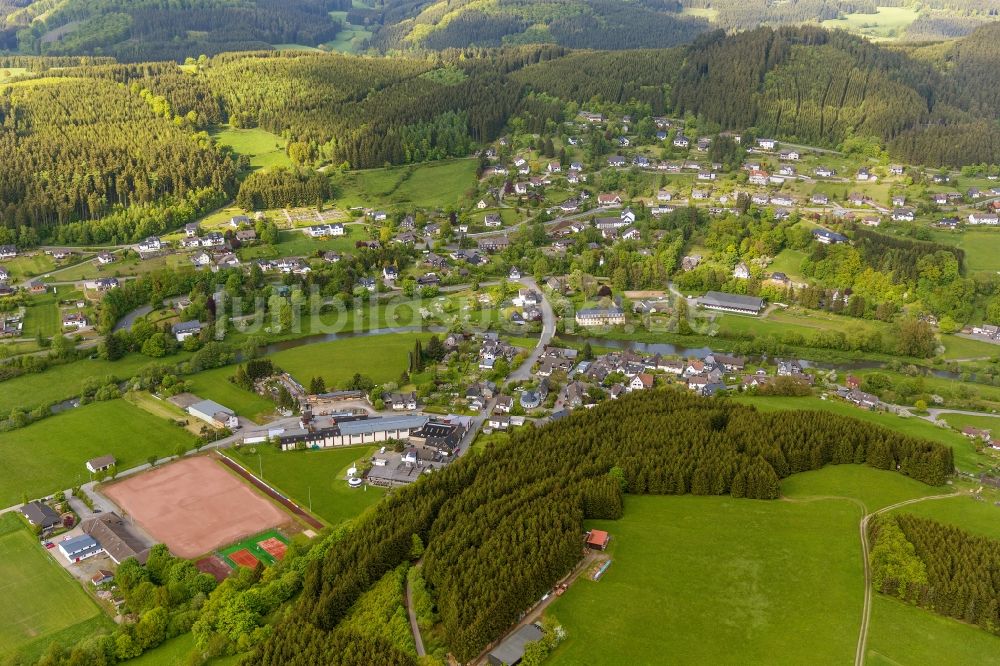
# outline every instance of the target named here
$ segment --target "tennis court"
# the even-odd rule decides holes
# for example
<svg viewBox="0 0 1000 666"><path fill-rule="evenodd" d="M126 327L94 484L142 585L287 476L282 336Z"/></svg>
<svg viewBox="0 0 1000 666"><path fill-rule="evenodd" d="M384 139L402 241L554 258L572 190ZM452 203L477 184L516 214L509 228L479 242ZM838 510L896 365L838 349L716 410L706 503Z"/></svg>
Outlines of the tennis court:
<svg viewBox="0 0 1000 666"><path fill-rule="evenodd" d="M276 530L268 530L237 542L219 551L219 557L225 562L234 567L241 566L252 568L260 561L266 566L270 566L283 559L287 550L288 538Z"/></svg>

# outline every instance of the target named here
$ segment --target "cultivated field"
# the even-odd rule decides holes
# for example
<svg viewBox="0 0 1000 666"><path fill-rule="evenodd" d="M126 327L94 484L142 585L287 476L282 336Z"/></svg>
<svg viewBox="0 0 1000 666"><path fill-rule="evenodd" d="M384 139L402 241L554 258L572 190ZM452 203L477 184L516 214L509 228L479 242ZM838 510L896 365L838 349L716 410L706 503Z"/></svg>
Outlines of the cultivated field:
<svg viewBox="0 0 1000 666"><path fill-rule="evenodd" d="M346 472L356 461L370 458L377 447L353 447L340 449L313 451L294 451L282 452L272 447L262 445L227 451L229 455L255 474L263 473L264 480L303 507L333 526L353 518L378 501L385 493L384 489L373 487L351 489L346 483Z"/></svg>
<svg viewBox="0 0 1000 666"><path fill-rule="evenodd" d="M174 454L179 445L192 446L195 440L188 432L121 399L95 403L67 411L22 428L0 435L0 455L11 472L0 476L0 507L21 502L24 493L31 497L39 497L89 481L90 476L85 467L86 460L110 453L118 459L118 469L123 470L144 463L151 454L160 458Z"/></svg>
<svg viewBox="0 0 1000 666"><path fill-rule="evenodd" d="M166 545L176 557L193 558L250 535L290 522L291 518L277 506L255 491L211 457L199 456L178 461L165 466L106 486L101 490L138 521L149 534Z"/></svg>
<svg viewBox="0 0 1000 666"><path fill-rule="evenodd" d="M36 643L42 649L54 638L72 633L75 627L95 629L111 622L104 618L102 611L70 576L44 549L15 514L0 515L0 588L5 602L0 609L0 659L25 649L34 652L42 650L31 650L31 644Z"/></svg>

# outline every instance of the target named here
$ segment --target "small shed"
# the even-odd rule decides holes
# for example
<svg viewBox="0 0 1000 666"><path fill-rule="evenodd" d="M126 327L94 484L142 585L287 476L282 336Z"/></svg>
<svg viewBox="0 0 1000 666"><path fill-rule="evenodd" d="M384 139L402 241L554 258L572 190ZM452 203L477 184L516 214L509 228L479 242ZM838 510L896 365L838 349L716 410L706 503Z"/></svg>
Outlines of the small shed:
<svg viewBox="0 0 1000 666"><path fill-rule="evenodd" d="M589 548L597 550L605 550L610 540L610 535L607 531L596 530L591 530L587 536L586 545Z"/></svg>
<svg viewBox="0 0 1000 666"><path fill-rule="evenodd" d="M105 455L87 461L86 466L91 473L95 473L107 470L111 467L116 464L116 458L112 455Z"/></svg>

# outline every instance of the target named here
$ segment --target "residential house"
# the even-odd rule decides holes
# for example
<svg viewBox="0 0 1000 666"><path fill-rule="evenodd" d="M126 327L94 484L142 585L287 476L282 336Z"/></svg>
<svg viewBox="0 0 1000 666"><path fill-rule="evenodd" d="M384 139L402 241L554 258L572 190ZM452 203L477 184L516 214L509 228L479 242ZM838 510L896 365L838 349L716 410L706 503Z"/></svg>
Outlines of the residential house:
<svg viewBox="0 0 1000 666"><path fill-rule="evenodd" d="M191 337L199 334L204 327L204 324L197 320L180 322L173 325L171 330L178 342L182 342Z"/></svg>
<svg viewBox="0 0 1000 666"><path fill-rule="evenodd" d="M607 158L607 164L612 167L622 167L626 166L628 162L626 158L622 156L618 155L614 155Z"/></svg>
<svg viewBox="0 0 1000 666"><path fill-rule="evenodd" d="M758 138L757 141L757 146L762 149L767 150L774 150L777 145L777 141L773 139L765 138Z"/></svg>
<svg viewBox="0 0 1000 666"><path fill-rule="evenodd" d="M81 313L76 312L65 314L62 318L62 328L73 328L79 331L89 327L90 323L86 317Z"/></svg>
<svg viewBox="0 0 1000 666"><path fill-rule="evenodd" d="M735 267L733 271L733 276L738 279L748 279L750 276L750 271L748 266L743 262L739 262Z"/></svg>
<svg viewBox="0 0 1000 666"><path fill-rule="evenodd" d="M1000 218L996 215L980 213L976 212L970 214L968 218L968 223L971 225L976 225L997 226L1000 222Z"/></svg>
<svg viewBox="0 0 1000 666"><path fill-rule="evenodd" d="M800 154L797 150L791 149L784 149L779 152L779 159L786 161L796 161L800 159Z"/></svg>
<svg viewBox="0 0 1000 666"><path fill-rule="evenodd" d="M162 247L162 242L157 236L151 236L138 243L138 251L141 253L151 253L160 251Z"/></svg>
<svg viewBox="0 0 1000 666"><path fill-rule="evenodd" d="M49 530L62 524L59 514L48 505L39 501L32 501L21 506L19 510L32 526L40 529L44 532Z"/></svg>
<svg viewBox="0 0 1000 666"><path fill-rule="evenodd" d="M813 238L818 242L825 244L835 244L847 242L848 238L838 233L821 228L817 228L812 231Z"/></svg>
<svg viewBox="0 0 1000 666"><path fill-rule="evenodd" d="M913 210L908 208L894 208L891 214L891 219L894 221L901 221L912 222L915 218L915 214Z"/></svg>
<svg viewBox="0 0 1000 666"><path fill-rule="evenodd" d="M603 193L598 195L598 205L604 207L620 206L622 202L620 195L613 193Z"/></svg>
<svg viewBox="0 0 1000 666"><path fill-rule="evenodd" d="M680 133L678 133L673 140L672 145L675 147L686 149L690 146L690 141L687 137Z"/></svg>
<svg viewBox="0 0 1000 666"><path fill-rule="evenodd" d="M12 245L0 245L0 260L8 259L12 259L16 257L18 253L16 246Z"/></svg>
<svg viewBox="0 0 1000 666"><path fill-rule="evenodd" d="M86 469L91 473L97 473L108 470L118 462L113 455L105 455L88 460L85 465Z"/></svg>
<svg viewBox="0 0 1000 666"><path fill-rule="evenodd" d="M639 373L633 377L629 383L628 388L629 391L643 390L652 388L654 384L654 379L653 375L646 373Z"/></svg>
<svg viewBox="0 0 1000 666"><path fill-rule="evenodd" d="M107 265L113 263L115 260L115 256L109 252L105 251L97 254L97 262L101 265Z"/></svg>

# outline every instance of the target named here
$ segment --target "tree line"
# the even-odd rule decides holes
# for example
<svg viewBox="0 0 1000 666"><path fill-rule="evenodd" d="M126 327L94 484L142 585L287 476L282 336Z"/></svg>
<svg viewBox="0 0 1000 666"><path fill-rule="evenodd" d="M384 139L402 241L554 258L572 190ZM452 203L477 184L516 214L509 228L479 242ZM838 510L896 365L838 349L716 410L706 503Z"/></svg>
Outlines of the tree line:
<svg viewBox="0 0 1000 666"><path fill-rule="evenodd" d="M943 615L976 625L992 633L1000 633L1000 541L971 534L963 529L911 514L901 513L878 516L869 523L869 536L873 544L870 556L874 586L877 591Z"/></svg>
<svg viewBox="0 0 1000 666"><path fill-rule="evenodd" d="M540 429L517 431L502 452L491 448L482 455L469 456L392 494L357 522L350 538L334 545L307 572L301 597L249 659L260 664L302 664L336 660L328 645L342 629L342 623L354 602L380 578L410 556L414 533L426 544L423 573L437 606L452 653L463 662L473 657L515 621L521 612L571 569L581 554L584 517L617 517L621 512L621 493L718 494L765 499L778 497L780 478L829 464L864 464L900 472L930 484L940 485L954 470L951 449L824 411L763 414L751 408L718 400L705 400L680 391L644 391L582 411Z"/></svg>

